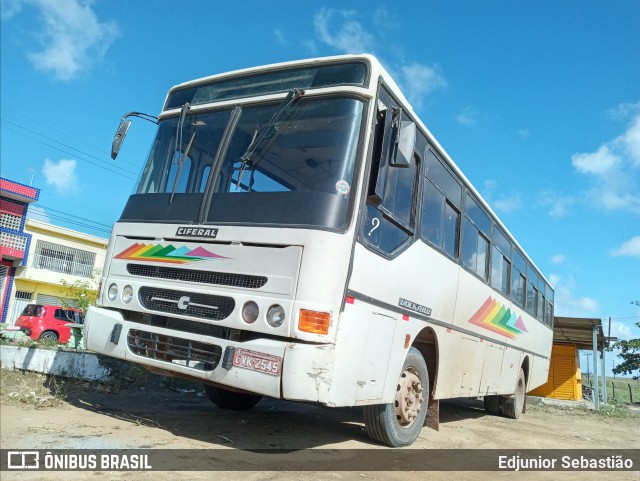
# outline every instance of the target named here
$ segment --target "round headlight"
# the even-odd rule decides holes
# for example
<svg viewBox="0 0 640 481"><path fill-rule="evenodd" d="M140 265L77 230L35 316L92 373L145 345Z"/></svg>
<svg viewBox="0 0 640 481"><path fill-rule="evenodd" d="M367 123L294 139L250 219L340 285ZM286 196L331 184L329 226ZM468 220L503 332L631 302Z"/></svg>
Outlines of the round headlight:
<svg viewBox="0 0 640 481"><path fill-rule="evenodd" d="M127 304L131 302L133 295L133 289L130 285L126 285L128 286L125 286L122 292L121 299L123 303Z"/></svg>
<svg viewBox="0 0 640 481"><path fill-rule="evenodd" d="M249 301L243 306L242 313L242 317L244 321L251 324L258 318L259 313L259 309L257 304L253 301Z"/></svg>
<svg viewBox="0 0 640 481"><path fill-rule="evenodd" d="M114 301L117 297L118 292L118 288L116 284L114 283L115 284L111 284L108 290L107 296L110 301Z"/></svg>
<svg viewBox="0 0 640 481"><path fill-rule="evenodd" d="M285 311L283 307L279 305L274 305L269 308L267 315L267 321L269 325L275 328L281 326L285 319Z"/></svg>

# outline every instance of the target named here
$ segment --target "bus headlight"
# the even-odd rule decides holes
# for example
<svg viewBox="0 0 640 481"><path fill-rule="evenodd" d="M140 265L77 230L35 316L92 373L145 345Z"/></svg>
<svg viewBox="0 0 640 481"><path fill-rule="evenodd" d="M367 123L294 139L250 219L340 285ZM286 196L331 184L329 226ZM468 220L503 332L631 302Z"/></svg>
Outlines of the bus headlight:
<svg viewBox="0 0 640 481"><path fill-rule="evenodd" d="M283 307L279 305L274 305L269 308L266 318L268 323L272 327L276 328L282 325L285 319L285 312Z"/></svg>
<svg viewBox="0 0 640 481"><path fill-rule="evenodd" d="M121 299L123 303L127 304L131 302L133 295L133 289L130 285L126 285L128 286L125 286L122 292Z"/></svg>
<svg viewBox="0 0 640 481"><path fill-rule="evenodd" d="M117 297L118 292L118 288L116 284L115 283L110 285L109 290L108 288L107 296L110 301L114 301Z"/></svg>
<svg viewBox="0 0 640 481"><path fill-rule="evenodd" d="M250 324L256 321L258 317L259 313L259 309L257 304L253 301L249 301L244 304L242 311L242 317L244 321Z"/></svg>

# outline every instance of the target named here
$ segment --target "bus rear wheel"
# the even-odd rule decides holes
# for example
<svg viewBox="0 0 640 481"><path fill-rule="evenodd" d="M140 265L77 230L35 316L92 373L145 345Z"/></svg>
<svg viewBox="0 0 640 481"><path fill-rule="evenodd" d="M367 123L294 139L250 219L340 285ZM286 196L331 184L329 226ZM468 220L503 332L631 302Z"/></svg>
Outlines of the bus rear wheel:
<svg viewBox="0 0 640 481"><path fill-rule="evenodd" d="M525 412L526 394L526 378L523 369L520 369L519 375L516 384L514 395L507 398L502 396L500 399L500 405L503 416L513 419L517 419Z"/></svg>
<svg viewBox="0 0 640 481"><path fill-rule="evenodd" d="M238 411L245 411L250 409L256 405L261 400L262 396L258 395L227 390L216 386L205 384L205 391L211 402L220 408Z"/></svg>
<svg viewBox="0 0 640 481"><path fill-rule="evenodd" d="M429 393L429 382L427 366L422 355L417 349L412 347L408 353L397 382L395 400L391 403L365 406L363 411L365 424L368 435L374 440L393 447L408 446L416 440L422 429L427 412Z"/></svg>

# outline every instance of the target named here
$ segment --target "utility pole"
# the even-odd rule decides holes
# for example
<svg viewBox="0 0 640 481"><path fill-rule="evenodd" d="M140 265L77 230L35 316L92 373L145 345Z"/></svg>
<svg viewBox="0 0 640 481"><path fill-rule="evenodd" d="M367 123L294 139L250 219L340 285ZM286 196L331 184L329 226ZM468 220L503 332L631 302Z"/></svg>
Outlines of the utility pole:
<svg viewBox="0 0 640 481"><path fill-rule="evenodd" d="M587 359L587 364L586 362L588 374L588 383L589 387L591 385L590 374L590 367L589 358L591 355L591 353L586 353Z"/></svg>

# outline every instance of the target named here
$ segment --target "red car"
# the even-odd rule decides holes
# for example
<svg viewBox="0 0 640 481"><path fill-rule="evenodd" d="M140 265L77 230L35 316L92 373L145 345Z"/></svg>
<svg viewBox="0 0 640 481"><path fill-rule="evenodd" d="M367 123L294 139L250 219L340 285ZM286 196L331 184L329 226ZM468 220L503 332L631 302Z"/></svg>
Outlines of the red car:
<svg viewBox="0 0 640 481"><path fill-rule="evenodd" d="M71 334L70 329L66 324L77 323L83 323L83 319L81 311L71 308L67 308L60 306L48 305L28 304L16 321L17 326L34 340L49 340L61 343L66 343L69 339Z"/></svg>

